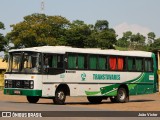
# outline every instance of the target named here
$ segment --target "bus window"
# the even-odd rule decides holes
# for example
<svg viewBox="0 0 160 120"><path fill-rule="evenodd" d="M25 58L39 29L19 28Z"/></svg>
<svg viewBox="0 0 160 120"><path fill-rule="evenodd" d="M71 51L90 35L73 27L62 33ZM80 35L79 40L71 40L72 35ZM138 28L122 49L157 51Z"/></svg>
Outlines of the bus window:
<svg viewBox="0 0 160 120"><path fill-rule="evenodd" d="M11 67L12 71L13 72L18 72L19 70L20 62L21 58L21 54L19 53L15 53L13 54L12 63L12 69Z"/></svg>
<svg viewBox="0 0 160 120"><path fill-rule="evenodd" d="M95 55L90 55L89 58L89 68L92 69L97 69L97 56Z"/></svg>
<svg viewBox="0 0 160 120"><path fill-rule="evenodd" d="M77 63L77 55L75 54L68 54L68 68L71 69L76 69Z"/></svg>
<svg viewBox="0 0 160 120"><path fill-rule="evenodd" d="M57 68L57 55L53 55L52 58L52 66L53 68Z"/></svg>
<svg viewBox="0 0 160 120"><path fill-rule="evenodd" d="M50 55L49 54L44 56L44 60L43 69L45 73L48 73L48 71L50 67L49 60L50 62Z"/></svg>
<svg viewBox="0 0 160 120"><path fill-rule="evenodd" d="M57 68L63 68L64 66L64 59L63 55L57 55Z"/></svg>
<svg viewBox="0 0 160 120"><path fill-rule="evenodd" d="M107 57L105 56L99 56L98 59L98 69L102 70L106 70L108 67L107 61Z"/></svg>
<svg viewBox="0 0 160 120"><path fill-rule="evenodd" d="M148 58L146 58L144 63L144 67L145 71L149 72L153 71L153 64L152 59Z"/></svg>
<svg viewBox="0 0 160 120"><path fill-rule="evenodd" d="M120 70L124 70L124 64L125 66L124 62L124 58L122 57L118 57L117 61L118 65L117 63L117 69Z"/></svg>
<svg viewBox="0 0 160 120"><path fill-rule="evenodd" d="M110 70L116 70L117 68L117 66L116 57L112 56L109 57L109 62Z"/></svg>
<svg viewBox="0 0 160 120"><path fill-rule="evenodd" d="M44 68L56 69L60 69L63 68L63 55L53 54L48 54L44 55Z"/></svg>
<svg viewBox="0 0 160 120"><path fill-rule="evenodd" d="M81 54L78 54L78 69L84 69L85 67L85 56Z"/></svg>
<svg viewBox="0 0 160 120"><path fill-rule="evenodd" d="M135 70L135 58L131 57L128 57L128 70L131 71Z"/></svg>
<svg viewBox="0 0 160 120"><path fill-rule="evenodd" d="M142 71L143 69L143 59L141 58L136 58L135 65L136 63L136 71Z"/></svg>
<svg viewBox="0 0 160 120"><path fill-rule="evenodd" d="M68 68L71 69L87 69L87 62L88 64L87 59L87 55L85 54L68 54Z"/></svg>
<svg viewBox="0 0 160 120"><path fill-rule="evenodd" d="M60 69L63 68L63 55L53 55L51 59L52 63L51 67L54 68Z"/></svg>
<svg viewBox="0 0 160 120"><path fill-rule="evenodd" d="M41 63L40 60L41 62L40 58L40 54L38 53L34 53L24 52L22 56L21 65L20 72L29 73L37 73L41 72Z"/></svg>

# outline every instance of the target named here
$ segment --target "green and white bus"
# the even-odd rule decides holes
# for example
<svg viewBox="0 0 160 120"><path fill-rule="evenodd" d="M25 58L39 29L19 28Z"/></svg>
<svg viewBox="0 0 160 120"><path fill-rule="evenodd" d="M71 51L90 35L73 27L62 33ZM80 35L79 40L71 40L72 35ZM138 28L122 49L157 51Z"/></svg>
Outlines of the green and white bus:
<svg viewBox="0 0 160 120"><path fill-rule="evenodd" d="M107 50L96 49L82 48L75 48L63 46L41 46L43 47L38 47L18 49L10 50L9 53L8 67L7 71L5 75L5 83L4 94L11 95L22 95L27 97L28 102L32 103L36 103L40 98L44 98L53 99L55 104L64 104L65 102L66 96L77 96L86 97L90 103L100 103L104 99L110 98L111 102L116 102L120 103L129 102L129 95L136 95L156 93L157 89L157 70L155 54L151 52L137 51L129 51Z"/></svg>

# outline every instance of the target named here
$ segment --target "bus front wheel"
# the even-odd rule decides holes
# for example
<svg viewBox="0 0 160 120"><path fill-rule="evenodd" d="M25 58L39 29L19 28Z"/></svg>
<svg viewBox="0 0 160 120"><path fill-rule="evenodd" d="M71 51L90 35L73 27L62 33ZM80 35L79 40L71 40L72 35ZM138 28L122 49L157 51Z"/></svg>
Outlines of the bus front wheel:
<svg viewBox="0 0 160 120"><path fill-rule="evenodd" d="M64 90L59 89L57 90L56 91L54 99L53 97L53 102L56 104L63 105L65 102L66 96L66 92L65 94Z"/></svg>
<svg viewBox="0 0 160 120"><path fill-rule="evenodd" d="M102 97L96 97L88 96L87 98L89 102L93 104L97 104L101 103L102 99Z"/></svg>
<svg viewBox="0 0 160 120"><path fill-rule="evenodd" d="M27 96L27 99L29 103L37 103L39 101L39 97L35 96Z"/></svg>

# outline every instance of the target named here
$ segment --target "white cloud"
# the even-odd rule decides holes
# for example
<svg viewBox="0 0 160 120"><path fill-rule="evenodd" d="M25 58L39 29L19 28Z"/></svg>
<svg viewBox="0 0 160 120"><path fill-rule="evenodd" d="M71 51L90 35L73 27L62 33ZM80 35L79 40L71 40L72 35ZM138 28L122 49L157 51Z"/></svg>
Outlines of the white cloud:
<svg viewBox="0 0 160 120"><path fill-rule="evenodd" d="M124 32L129 31L130 31L134 34L140 33L141 34L147 37L147 35L150 31L151 33L151 30L149 28L135 24L121 23L123 24L120 24L114 27L115 30L117 35L118 35L118 38L122 37Z"/></svg>

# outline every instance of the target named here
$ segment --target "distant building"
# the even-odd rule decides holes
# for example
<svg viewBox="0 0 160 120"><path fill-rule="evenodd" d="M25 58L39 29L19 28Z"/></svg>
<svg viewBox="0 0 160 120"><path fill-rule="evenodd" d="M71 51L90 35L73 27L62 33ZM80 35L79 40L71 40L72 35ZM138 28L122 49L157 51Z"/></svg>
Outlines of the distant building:
<svg viewBox="0 0 160 120"><path fill-rule="evenodd" d="M0 86L4 86L4 74L7 68L7 63L6 62L2 62L3 60L3 58L0 58Z"/></svg>

